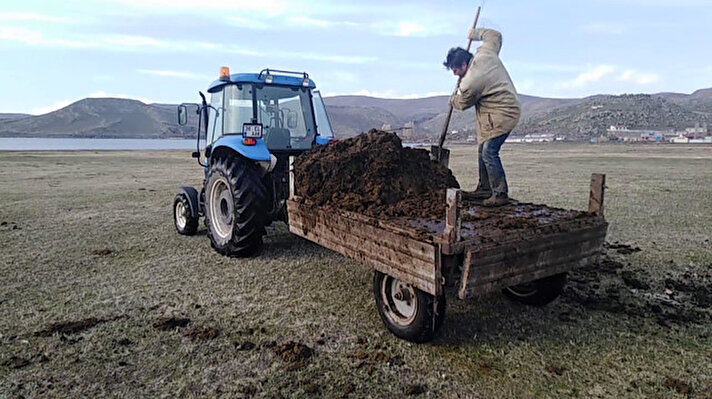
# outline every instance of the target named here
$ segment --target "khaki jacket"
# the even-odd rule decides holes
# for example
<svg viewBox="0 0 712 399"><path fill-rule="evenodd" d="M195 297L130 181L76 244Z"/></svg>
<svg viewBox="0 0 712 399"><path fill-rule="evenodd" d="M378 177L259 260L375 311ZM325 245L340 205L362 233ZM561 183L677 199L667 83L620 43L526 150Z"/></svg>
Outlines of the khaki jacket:
<svg viewBox="0 0 712 399"><path fill-rule="evenodd" d="M484 43L477 49L465 75L460 82L458 92L451 100L451 104L455 109L464 110L475 105L478 124L477 136L480 143L508 133L516 126L520 117L521 109L516 90L508 73L501 61L499 55L502 43L502 36L498 31L490 29L475 29L474 34L474 40L480 40Z"/></svg>

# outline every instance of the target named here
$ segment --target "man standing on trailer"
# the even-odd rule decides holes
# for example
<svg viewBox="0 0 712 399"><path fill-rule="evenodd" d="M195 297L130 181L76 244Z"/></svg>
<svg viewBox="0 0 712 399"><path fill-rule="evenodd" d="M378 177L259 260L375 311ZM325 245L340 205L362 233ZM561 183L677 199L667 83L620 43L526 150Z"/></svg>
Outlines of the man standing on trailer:
<svg viewBox="0 0 712 399"><path fill-rule="evenodd" d="M450 103L454 109L465 110L475 105L478 125L477 132L478 144L479 183L474 194L475 198L485 198L483 206L499 206L509 203L508 188L505 174L499 154L500 149L509 134L519 121L521 109L516 90L508 73L499 57L502 41L501 33L492 29L470 29L469 39L483 42L474 55L462 48L451 48L443 65L461 79L457 91L451 98Z"/></svg>

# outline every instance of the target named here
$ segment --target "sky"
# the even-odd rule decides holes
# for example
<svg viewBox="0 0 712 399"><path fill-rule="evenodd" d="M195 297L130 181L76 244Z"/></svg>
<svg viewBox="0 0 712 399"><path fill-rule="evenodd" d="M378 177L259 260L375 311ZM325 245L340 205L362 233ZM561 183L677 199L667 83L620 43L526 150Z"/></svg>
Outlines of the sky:
<svg viewBox="0 0 712 399"><path fill-rule="evenodd" d="M600 94L675 92L686 93L712 86L712 0L542 0L430 1L345 0L319 1L257 0L115 0L5 1L0 6L0 111L39 114L55 110L87 97L109 97L132 98L148 103L198 102L198 93L217 78L221 66L229 66L232 72L258 72L264 68L307 71L325 96L353 94L390 98L413 98L452 93L456 80L442 65L449 47L465 46L478 4L483 6L478 26L497 29L504 35L501 56L520 94L569 98Z"/></svg>

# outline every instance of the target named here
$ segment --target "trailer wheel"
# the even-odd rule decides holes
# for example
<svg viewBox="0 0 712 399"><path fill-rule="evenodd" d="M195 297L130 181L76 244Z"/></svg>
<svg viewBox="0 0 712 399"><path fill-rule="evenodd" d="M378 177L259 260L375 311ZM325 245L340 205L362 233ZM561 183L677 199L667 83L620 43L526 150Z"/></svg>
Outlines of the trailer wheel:
<svg viewBox="0 0 712 399"><path fill-rule="evenodd" d="M173 208L174 222L176 228L179 234L186 235L194 235L197 230L199 219L197 215L193 215L191 209L188 199L185 193L181 193L176 195Z"/></svg>
<svg viewBox="0 0 712 399"><path fill-rule="evenodd" d="M430 341L443 323L445 312L445 295L438 296L437 312L434 307L435 297L397 279L376 270L374 277L374 293L377 307L382 320L388 329L399 338L418 343Z"/></svg>
<svg viewBox="0 0 712 399"><path fill-rule="evenodd" d="M567 281L567 273L561 273L534 281L530 283L513 286L503 289L503 293L510 299L525 304L535 306L543 306L551 302L561 295Z"/></svg>
<svg viewBox="0 0 712 399"><path fill-rule="evenodd" d="M262 245L262 237L265 233L265 216L266 190L260 179L256 164L238 156L218 158L211 164L206 181L205 201L205 219L212 246L221 254L231 256L244 257L253 255L259 251Z"/></svg>

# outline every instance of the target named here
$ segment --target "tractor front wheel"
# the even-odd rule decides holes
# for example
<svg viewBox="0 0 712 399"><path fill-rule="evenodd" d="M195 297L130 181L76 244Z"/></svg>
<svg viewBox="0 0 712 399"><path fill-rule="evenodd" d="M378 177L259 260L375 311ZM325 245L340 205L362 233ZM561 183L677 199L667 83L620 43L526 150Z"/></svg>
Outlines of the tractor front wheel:
<svg viewBox="0 0 712 399"><path fill-rule="evenodd" d="M262 237L265 233L265 218L266 190L261 180L257 165L253 162L239 156L218 158L211 164L206 181L205 190L205 219L208 230L208 235L214 248L223 255L242 257L250 256L257 253L262 245Z"/></svg>
<svg viewBox="0 0 712 399"><path fill-rule="evenodd" d="M402 339L413 342L420 343L432 340L435 334L442 324L445 313L445 295L438 296L437 307L435 303L435 297L396 278L377 271L374 276L374 293L377 307L380 315L385 325L393 334Z"/></svg>

